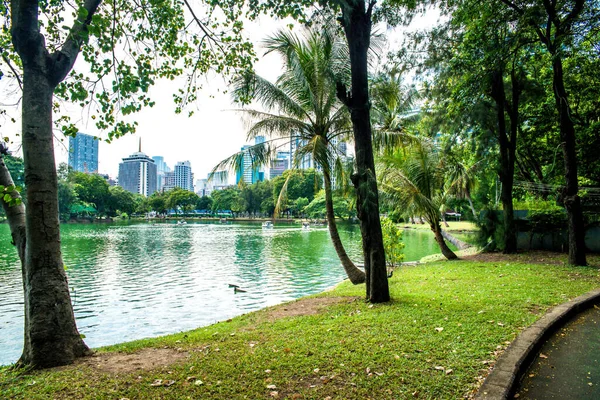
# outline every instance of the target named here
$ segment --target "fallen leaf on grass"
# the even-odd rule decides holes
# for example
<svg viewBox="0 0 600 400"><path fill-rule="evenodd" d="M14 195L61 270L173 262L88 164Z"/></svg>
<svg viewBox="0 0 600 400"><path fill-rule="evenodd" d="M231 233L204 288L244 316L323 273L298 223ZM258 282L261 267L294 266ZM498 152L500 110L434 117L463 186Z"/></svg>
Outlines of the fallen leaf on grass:
<svg viewBox="0 0 600 400"><path fill-rule="evenodd" d="M438 332L441 332L445 329L442 327L437 327L434 329Z"/></svg>
<svg viewBox="0 0 600 400"><path fill-rule="evenodd" d="M446 375L448 375L452 373L454 371L451 369L447 369L445 372Z"/></svg>
<svg viewBox="0 0 600 400"><path fill-rule="evenodd" d="M444 367L440 366L435 366L434 369L437 370L444 371L445 369Z"/></svg>
<svg viewBox="0 0 600 400"><path fill-rule="evenodd" d="M272 384L271 385L267 385L266 388L271 390L276 389L277 389L276 385Z"/></svg>
<svg viewBox="0 0 600 400"><path fill-rule="evenodd" d="M547 359L548 357L548 356L542 353L540 353L539 357L543 359Z"/></svg>
<svg viewBox="0 0 600 400"><path fill-rule="evenodd" d="M275 398L279 398L279 393L276 391L271 391L270 394L271 397Z"/></svg>
<svg viewBox="0 0 600 400"><path fill-rule="evenodd" d="M196 380L194 383L194 385L199 386L203 385L203 381L200 380Z"/></svg>

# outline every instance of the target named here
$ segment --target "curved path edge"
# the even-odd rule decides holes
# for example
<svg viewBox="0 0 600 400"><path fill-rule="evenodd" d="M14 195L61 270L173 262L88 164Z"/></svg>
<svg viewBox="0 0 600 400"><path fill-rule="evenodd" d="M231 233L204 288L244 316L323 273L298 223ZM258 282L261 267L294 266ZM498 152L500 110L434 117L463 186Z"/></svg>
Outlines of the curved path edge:
<svg viewBox="0 0 600 400"><path fill-rule="evenodd" d="M572 317L578 313L600 302L600 288L598 288L567 302L552 308L541 318L522 332L509 346L496 362L492 370L476 394L474 399L507 399L512 397L522 375L529 366L546 340Z"/></svg>

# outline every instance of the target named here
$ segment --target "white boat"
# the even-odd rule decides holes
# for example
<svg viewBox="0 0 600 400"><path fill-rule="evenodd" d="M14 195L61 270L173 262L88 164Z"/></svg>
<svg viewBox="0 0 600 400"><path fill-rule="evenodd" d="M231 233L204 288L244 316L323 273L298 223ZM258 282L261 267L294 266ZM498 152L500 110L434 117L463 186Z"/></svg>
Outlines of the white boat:
<svg viewBox="0 0 600 400"><path fill-rule="evenodd" d="M262 228L270 229L273 228L273 223L271 221L267 221L262 224Z"/></svg>
<svg viewBox="0 0 600 400"><path fill-rule="evenodd" d="M184 220L180 220L176 222L178 223L176 224L181 225L186 224L188 223Z"/></svg>

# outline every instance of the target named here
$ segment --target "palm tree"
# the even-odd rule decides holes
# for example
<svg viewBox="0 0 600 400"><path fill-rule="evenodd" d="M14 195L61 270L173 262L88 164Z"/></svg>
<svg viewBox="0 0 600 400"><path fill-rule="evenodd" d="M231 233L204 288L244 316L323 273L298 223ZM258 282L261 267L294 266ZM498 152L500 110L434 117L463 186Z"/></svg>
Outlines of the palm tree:
<svg viewBox="0 0 600 400"><path fill-rule="evenodd" d="M292 167L297 168L306 157L310 155L323 174L326 202L326 212L330 234L335 250L350 281L355 284L365 282L365 273L350 260L340 239L335 219L332 195L332 178L342 165L337 144L345 140L352 131L349 113L336 97L336 80L342 79L348 72L347 49L328 25L308 31L303 39L286 30L281 30L264 42L268 53L278 53L284 61L285 70L274 84L252 72L248 72L234 82L234 98L244 101L252 98L260 102L266 111L246 109L239 110L248 118L251 124L247 137L250 141L258 136L265 136L268 140L250 147L221 162L214 170L225 167L233 167L236 171L244 166L244 157L252 159L252 168L266 164L275 157L277 152L293 143L296 147ZM287 187L287 180L280 195L281 201Z"/></svg>
<svg viewBox="0 0 600 400"><path fill-rule="evenodd" d="M438 154L432 143L422 138L420 142L413 142L408 148L398 149L381 157L380 178L384 195L400 209L414 209L422 216L429 225L444 256L449 260L457 258L456 254L445 243L440 225L440 208L445 196L444 189L444 169Z"/></svg>
<svg viewBox="0 0 600 400"><path fill-rule="evenodd" d="M464 163L456 162L449 167L448 171L449 193L453 195L457 198L464 198L468 200L470 208L474 218L474 221L477 221L477 214L472 201L471 194L472 190L475 188L476 182L473 172L476 163L470 167L466 166Z"/></svg>
<svg viewBox="0 0 600 400"><path fill-rule="evenodd" d="M414 86L405 85L402 81L402 74L398 66L394 66L386 72L381 74L374 79L371 86L373 133L373 141L374 147L379 153L410 144L415 138L406 127L420 119L416 103L420 95Z"/></svg>

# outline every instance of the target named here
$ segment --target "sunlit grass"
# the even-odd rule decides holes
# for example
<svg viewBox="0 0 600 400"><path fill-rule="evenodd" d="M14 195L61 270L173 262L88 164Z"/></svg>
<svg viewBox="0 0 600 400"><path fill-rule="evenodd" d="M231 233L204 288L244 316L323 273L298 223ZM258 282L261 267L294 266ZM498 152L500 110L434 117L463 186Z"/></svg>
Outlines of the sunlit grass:
<svg viewBox="0 0 600 400"><path fill-rule="evenodd" d="M346 302L329 306L318 314L269 320L267 309L186 333L128 343L101 349L101 352L115 351L130 352L147 347L160 348L167 347L188 352L189 356L181 363L153 370L115 375L98 371L90 367L69 368L19 375L6 369L0 370L0 393L7 398L172 399L256 399L260 398L319 399L399 399L407 398L456 399L471 393L485 373L499 346L504 347L524 328L540 317L546 309L597 287L600 282L597 268L522 264L507 262L478 262L457 261L428 264L397 270L389 282L393 301L387 304L371 305L363 301L364 286L353 286L346 282L319 297L347 297ZM176 382L171 386L150 386L157 379Z"/></svg>

